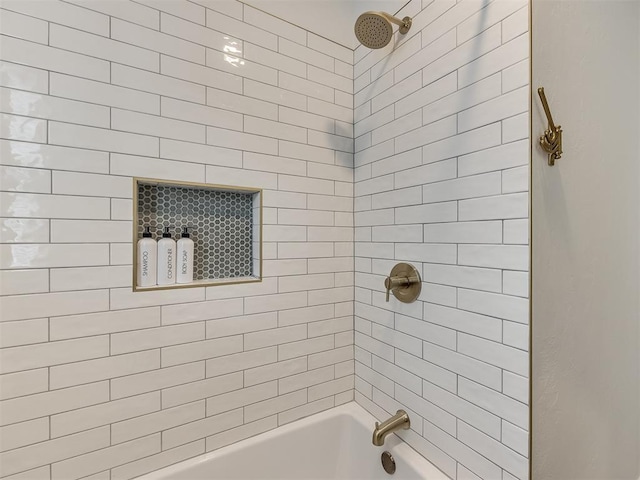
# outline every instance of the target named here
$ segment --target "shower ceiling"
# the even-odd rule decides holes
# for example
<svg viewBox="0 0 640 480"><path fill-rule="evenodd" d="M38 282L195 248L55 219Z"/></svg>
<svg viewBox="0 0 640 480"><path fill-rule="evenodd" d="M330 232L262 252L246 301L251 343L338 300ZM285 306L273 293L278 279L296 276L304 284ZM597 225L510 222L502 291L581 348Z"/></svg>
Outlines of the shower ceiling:
<svg viewBox="0 0 640 480"><path fill-rule="evenodd" d="M245 0L246 3L285 20L300 26L307 30L346 46L350 48L354 48L359 45L354 33L354 24L360 14L368 10L385 11L394 14L407 3L407 0Z"/></svg>

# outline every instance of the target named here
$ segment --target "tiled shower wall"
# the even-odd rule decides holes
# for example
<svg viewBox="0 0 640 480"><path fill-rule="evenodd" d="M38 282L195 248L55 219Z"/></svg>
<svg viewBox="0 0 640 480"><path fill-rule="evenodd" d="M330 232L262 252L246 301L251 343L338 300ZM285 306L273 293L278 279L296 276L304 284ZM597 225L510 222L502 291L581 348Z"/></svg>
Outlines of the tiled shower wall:
<svg viewBox="0 0 640 480"><path fill-rule="evenodd" d="M353 399L353 52L238 2L209 0L72 1L3 0L0 4L1 109L0 278L0 477L19 479L130 478ZM264 280L258 284L132 293L132 176L264 188Z"/></svg>
<svg viewBox="0 0 640 480"><path fill-rule="evenodd" d="M527 1L517 0L422 0L413 0L400 14L413 16L412 30L394 46L376 52L359 47L355 53L355 181L356 269L355 316L356 400L382 419L402 407L410 412L412 430L400 435L453 479L522 479L528 476L528 224L528 152L529 50ZM396 262L411 262L422 273L422 294L416 303L385 302L383 280Z"/></svg>

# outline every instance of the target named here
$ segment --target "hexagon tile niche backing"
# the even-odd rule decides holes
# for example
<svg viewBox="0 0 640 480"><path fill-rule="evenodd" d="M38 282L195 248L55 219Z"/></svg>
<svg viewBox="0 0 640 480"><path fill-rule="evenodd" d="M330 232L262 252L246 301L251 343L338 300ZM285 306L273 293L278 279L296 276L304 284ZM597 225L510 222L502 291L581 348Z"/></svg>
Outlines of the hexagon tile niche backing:
<svg viewBox="0 0 640 480"><path fill-rule="evenodd" d="M239 278L252 276L253 254L252 246L253 236L252 226L253 220L253 193L233 192L159 184L160 185L138 183L138 216L137 229L138 238L142 238L143 227L148 225L156 240L160 239L165 226L169 227L174 240L179 240L183 225L189 227L191 238L194 242L194 280Z"/></svg>

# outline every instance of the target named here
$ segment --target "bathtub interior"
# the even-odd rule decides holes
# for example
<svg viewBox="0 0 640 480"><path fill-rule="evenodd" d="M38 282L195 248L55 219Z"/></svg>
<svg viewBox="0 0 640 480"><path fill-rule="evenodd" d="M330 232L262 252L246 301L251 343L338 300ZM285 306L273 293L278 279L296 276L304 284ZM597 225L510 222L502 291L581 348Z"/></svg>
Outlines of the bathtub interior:
<svg viewBox="0 0 640 480"><path fill-rule="evenodd" d="M365 480L381 480L391 478L395 480L443 480L448 478L395 435L388 436L384 447L373 447L371 440L375 419L355 403L350 403L276 429L187 461L141 477L146 480L198 480L202 479L237 480ZM396 461L397 469L392 478L382 469L380 456L384 450L390 451Z"/></svg>

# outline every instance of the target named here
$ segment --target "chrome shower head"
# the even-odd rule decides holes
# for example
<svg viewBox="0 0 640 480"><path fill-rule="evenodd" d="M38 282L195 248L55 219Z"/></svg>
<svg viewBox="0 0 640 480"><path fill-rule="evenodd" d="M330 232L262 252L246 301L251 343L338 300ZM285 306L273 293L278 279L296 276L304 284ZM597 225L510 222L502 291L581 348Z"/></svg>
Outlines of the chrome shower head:
<svg viewBox="0 0 640 480"><path fill-rule="evenodd" d="M385 47L390 41L393 36L393 29L391 23L394 23L400 26L399 31L402 34L406 34L409 30L411 26L411 17L405 17L401 20L384 12L369 11L360 15L356 21L354 28L356 36L361 44L372 49L377 49Z"/></svg>

